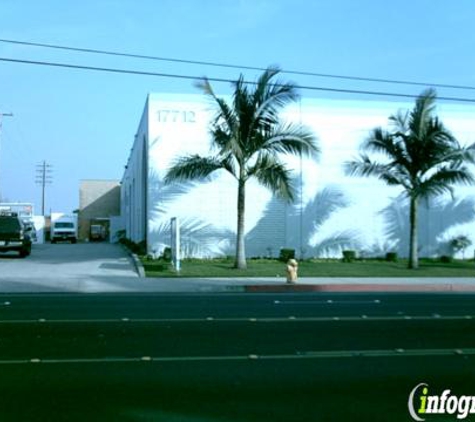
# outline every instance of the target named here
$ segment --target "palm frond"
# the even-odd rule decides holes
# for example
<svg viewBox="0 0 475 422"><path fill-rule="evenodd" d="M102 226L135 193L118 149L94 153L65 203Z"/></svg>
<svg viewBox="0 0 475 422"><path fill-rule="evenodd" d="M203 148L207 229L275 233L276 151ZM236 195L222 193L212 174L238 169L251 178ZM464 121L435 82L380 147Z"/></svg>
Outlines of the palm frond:
<svg viewBox="0 0 475 422"><path fill-rule="evenodd" d="M218 154L222 156L226 156L230 154L234 155L238 161L243 162L243 152L241 146L238 141L238 135L235 131L231 131L224 127L216 124L212 128L210 132L211 134L213 147L217 150Z"/></svg>
<svg viewBox="0 0 475 422"><path fill-rule="evenodd" d="M277 81L273 83L270 83L270 79L276 75L279 71L276 67L269 72L265 72L258 82L256 90L253 99L253 107L255 111L254 116L254 128L258 127L264 122L275 124L278 120L278 112L287 105L295 101L299 98L295 84L289 82Z"/></svg>
<svg viewBox="0 0 475 422"><path fill-rule="evenodd" d="M380 162L373 161L365 154L360 154L359 157L352 161L348 161L344 163L344 170L346 175L353 176L361 177L374 176L380 177L381 175L390 171L390 167L386 164L378 163Z"/></svg>
<svg viewBox="0 0 475 422"><path fill-rule="evenodd" d="M233 108L238 120L238 126L235 135L235 139L240 149L243 160L252 155L252 147L249 142L252 141L251 128L252 120L255 112L253 108L252 99L252 93L250 93L247 85L242 74L235 84L235 90L233 96Z"/></svg>
<svg viewBox="0 0 475 422"><path fill-rule="evenodd" d="M213 144L219 151L226 151L233 150L238 153L238 147L235 142L236 137L236 133L239 127L239 121L234 109L228 105L228 104L223 98L219 98L215 93L208 79L204 78L195 84L204 94L210 98L216 107L216 113L211 123L212 130L211 131Z"/></svg>
<svg viewBox="0 0 475 422"><path fill-rule="evenodd" d="M448 147L459 148L459 143L450 131L436 116L427 122L427 126L425 130L425 141L436 146L443 147L445 150Z"/></svg>
<svg viewBox="0 0 475 422"><path fill-rule="evenodd" d="M369 157L362 153L358 159L344 163L344 168L345 174L352 176L362 177L375 176L389 185L394 186L400 185L406 190L411 190L412 186L410 175L408 175L404 168L394 166L393 163L385 164L373 161Z"/></svg>
<svg viewBox="0 0 475 422"><path fill-rule="evenodd" d="M416 138L418 142L413 142L411 152L414 163L418 163L418 167L422 174L434 167L444 162L452 161L452 158L448 158L451 154L454 159L454 154L460 149L460 145L453 135L444 126L436 117L428 121L424 130L424 138L420 139Z"/></svg>
<svg viewBox="0 0 475 422"><path fill-rule="evenodd" d="M267 113L274 114L274 112L291 102L295 101L298 97L295 84L290 82L276 81L271 83L271 81L281 70L277 67L269 67L259 78L257 82L256 88L252 97L252 103L256 118L259 118Z"/></svg>
<svg viewBox="0 0 475 422"><path fill-rule="evenodd" d="M430 88L422 92L423 93L417 97L414 109L410 113L409 123L409 127L414 136L419 139L423 139L425 135L425 129L433 114L435 109L436 94L435 90Z"/></svg>
<svg viewBox="0 0 475 422"><path fill-rule="evenodd" d="M291 173L276 157L269 154L261 154L256 161L256 163L248 169L247 174L248 177L254 177L264 186L271 190L275 194L286 201L291 202L294 200L294 189L292 183Z"/></svg>
<svg viewBox="0 0 475 422"><path fill-rule="evenodd" d="M410 166L410 160L404 144L405 136L404 134L395 135L386 131L381 128L375 128L370 133L370 134L363 144L361 149L365 151L377 153L383 155L397 166L402 166L406 167Z"/></svg>
<svg viewBox="0 0 475 422"><path fill-rule="evenodd" d="M214 100L216 99L216 96L212 87L207 77L203 77L195 82L195 87L202 91L204 94L210 97Z"/></svg>
<svg viewBox="0 0 475 422"><path fill-rule="evenodd" d="M454 146L451 148L441 148L439 152L438 161L441 163L449 163L454 166L461 165L464 163L471 164L475 164L475 144L470 145L466 147L461 147L456 140Z"/></svg>
<svg viewBox="0 0 475 422"><path fill-rule="evenodd" d="M281 119L279 113L285 106L295 101L299 98L295 84L288 82L280 81L270 82L280 71L278 67L269 67L261 76L258 81L249 107L252 112L250 116L248 135L250 140L255 140L256 134L266 134L274 129L274 127L279 125Z"/></svg>
<svg viewBox="0 0 475 422"><path fill-rule="evenodd" d="M398 110L396 114L390 116L389 119L391 125L394 129L395 134L404 134L409 130L408 126L409 118L409 111L405 110Z"/></svg>
<svg viewBox="0 0 475 422"><path fill-rule="evenodd" d="M268 134L268 138L262 139L261 148L270 152L297 155L303 155L315 158L321 153L321 151L317 143L317 138L313 132L300 124L282 124L275 127L272 132Z"/></svg>
<svg viewBox="0 0 475 422"><path fill-rule="evenodd" d="M229 172L233 177L237 179L239 178L239 174L237 168L239 164L235 161L237 161L235 156L231 153L228 153L221 161L222 168Z"/></svg>
<svg viewBox="0 0 475 422"><path fill-rule="evenodd" d="M440 168L428 178L420 183L417 194L422 197L428 197L445 193L447 192L451 194L453 193L452 185L457 184L465 184L469 185L475 183L475 176L465 167L444 166Z"/></svg>
<svg viewBox="0 0 475 422"><path fill-rule="evenodd" d="M189 156L184 156L177 159L168 170L164 178L165 183L170 183L174 181L201 180L205 180L215 171L223 168L223 163L219 160L213 157L204 157L197 155L187 155Z"/></svg>
<svg viewBox="0 0 475 422"><path fill-rule="evenodd" d="M238 125L238 116L236 116L235 110L229 106L227 102L223 98L219 98L215 97L215 101L217 106L217 110L214 122L212 122L212 125L224 126L225 130L230 133L234 133L237 129Z"/></svg>
<svg viewBox="0 0 475 422"><path fill-rule="evenodd" d="M460 147L458 151L455 152L456 156L456 159L461 161L462 162L471 164L475 164L475 143L474 143L464 147ZM452 158L449 153L448 159L450 160Z"/></svg>

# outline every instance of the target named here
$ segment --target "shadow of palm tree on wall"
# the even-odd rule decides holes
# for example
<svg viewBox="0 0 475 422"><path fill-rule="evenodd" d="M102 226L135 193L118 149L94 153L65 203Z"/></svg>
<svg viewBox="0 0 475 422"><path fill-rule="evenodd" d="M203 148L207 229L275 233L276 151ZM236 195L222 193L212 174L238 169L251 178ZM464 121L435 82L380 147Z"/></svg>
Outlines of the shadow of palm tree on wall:
<svg viewBox="0 0 475 422"><path fill-rule="evenodd" d="M357 246L359 234L356 230L344 230L323 238L319 236L319 232L333 214L349 205L348 201L339 189L332 187L328 187L317 193L302 209L299 205L287 205L281 200L274 198L268 203L263 215L256 225L246 236L247 247L252 256L277 256L281 248L294 248L301 258L338 255L344 248L353 248Z"/></svg>
<svg viewBox="0 0 475 422"><path fill-rule="evenodd" d="M232 240L233 234L227 230L214 227L212 224L206 223L197 218L180 219L180 249L182 258L198 257L203 258L209 258L219 256L226 256L232 249ZM171 236L171 223L169 220L163 222L153 231L155 236L160 240L157 246L161 247L160 252L164 247L170 246ZM158 255L155 251L154 255Z"/></svg>
<svg viewBox="0 0 475 422"><path fill-rule="evenodd" d="M148 233L149 248L154 256L160 255L165 247L169 247L171 242L171 216L167 216L170 204L189 192L198 184L193 182L184 182L169 184L165 184L156 171L151 170L149 174L150 185L149 196L151 203L151 220L158 223L149 228ZM217 227L199 218L190 217L180 220L181 253L183 258L192 257L200 257L204 258L219 255L228 255L235 236L230 230Z"/></svg>
<svg viewBox="0 0 475 422"><path fill-rule="evenodd" d="M444 235L448 230L458 225L469 223L475 219L474 209L475 207L475 198L466 198L461 200L446 202L439 200L434 200L426 201L420 204L420 208L418 236L420 240L420 255L428 257L444 254L448 254L450 250ZM400 256L407 257L409 249L409 202L399 197L393 200L390 205L383 209L380 213L384 216L385 222L385 233L389 242L394 245L394 249Z"/></svg>

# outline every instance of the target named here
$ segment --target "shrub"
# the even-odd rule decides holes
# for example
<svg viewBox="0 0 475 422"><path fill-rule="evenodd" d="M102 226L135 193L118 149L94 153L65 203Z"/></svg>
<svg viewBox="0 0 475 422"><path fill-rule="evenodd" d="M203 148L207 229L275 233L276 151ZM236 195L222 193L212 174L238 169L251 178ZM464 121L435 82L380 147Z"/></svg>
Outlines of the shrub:
<svg viewBox="0 0 475 422"><path fill-rule="evenodd" d="M126 237L126 230L122 229L116 232L116 236L118 240L119 243L123 243L120 241L123 241Z"/></svg>
<svg viewBox="0 0 475 422"><path fill-rule="evenodd" d="M391 262L397 262L398 258L398 254L395 252L387 252L385 258L386 261Z"/></svg>
<svg viewBox="0 0 475 422"><path fill-rule="evenodd" d="M356 251L352 250L344 250L342 251L343 257L343 262L351 262L355 260L356 258Z"/></svg>
<svg viewBox="0 0 475 422"><path fill-rule="evenodd" d="M123 245L129 249L131 250L134 244L130 239L124 237L119 239L119 243Z"/></svg>
<svg viewBox="0 0 475 422"><path fill-rule="evenodd" d="M284 248L280 250L279 261L286 262L290 259L295 259L295 249L285 248Z"/></svg>
<svg viewBox="0 0 475 422"><path fill-rule="evenodd" d="M120 237L122 238L119 238L119 243L123 245L127 248L133 253L139 255L146 255L146 242L145 240L138 243L136 243L129 239L124 237Z"/></svg>
<svg viewBox="0 0 475 422"><path fill-rule="evenodd" d="M453 260L454 259L450 256L446 255L442 255L440 258L440 262L445 263L451 263Z"/></svg>
<svg viewBox="0 0 475 422"><path fill-rule="evenodd" d="M140 242L136 245L136 251L135 253L139 255L146 255L147 251L147 244L145 240L144 240Z"/></svg>
<svg viewBox="0 0 475 422"><path fill-rule="evenodd" d="M170 247L165 247L160 258L166 262L171 262L172 260L172 251Z"/></svg>

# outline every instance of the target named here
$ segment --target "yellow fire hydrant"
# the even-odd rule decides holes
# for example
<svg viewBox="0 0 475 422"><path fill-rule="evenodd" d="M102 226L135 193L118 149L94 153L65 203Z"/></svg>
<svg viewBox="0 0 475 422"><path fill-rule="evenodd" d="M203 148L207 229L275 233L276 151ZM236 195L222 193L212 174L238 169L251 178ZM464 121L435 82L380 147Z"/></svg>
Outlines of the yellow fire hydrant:
<svg viewBox="0 0 475 422"><path fill-rule="evenodd" d="M294 259L290 259L287 263L286 269L287 279L287 283L293 284L292 283L297 283L298 271L298 262Z"/></svg>

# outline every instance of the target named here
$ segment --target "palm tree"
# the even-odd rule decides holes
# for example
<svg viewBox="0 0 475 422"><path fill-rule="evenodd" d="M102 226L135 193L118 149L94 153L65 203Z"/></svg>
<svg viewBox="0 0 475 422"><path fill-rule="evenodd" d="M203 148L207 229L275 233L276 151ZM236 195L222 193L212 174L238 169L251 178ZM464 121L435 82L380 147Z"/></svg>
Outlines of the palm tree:
<svg viewBox="0 0 475 422"><path fill-rule="evenodd" d="M417 99L414 107L411 111L399 112L389 118L392 130L388 131L378 128L374 128L362 146L362 150L371 153L375 153L386 157L384 163L373 159L363 152L358 159L345 164L346 173L350 175L363 176L374 176L391 186L401 186L410 203L409 220L410 231L409 236L409 268L418 268L418 245L417 230L418 222L417 215L418 203L421 198L427 198L448 192L453 194L452 185L456 183L472 184L475 179L467 165L475 163L474 154L475 144L463 148L435 114L436 92L432 89L427 89Z"/></svg>
<svg viewBox="0 0 475 422"><path fill-rule="evenodd" d="M461 199L453 198L449 201L443 201L438 198L430 201L421 201L418 208L418 220L421 222L418 225L418 239L423 241L424 247L418 246L418 252L423 251L430 256L436 254L447 254L447 234L458 226L469 223L474 221L475 198L468 197ZM396 252L401 256L408 251L409 245L408 233L410 233L409 216L409 211L410 207L407 198L400 197L396 197L389 205L378 213L384 217L385 223L385 234L390 245L392 245L392 250Z"/></svg>
<svg viewBox="0 0 475 422"><path fill-rule="evenodd" d="M272 82L273 78L280 72L278 68L269 67L252 86L244 81L243 75L233 83L234 92L230 103L223 99L217 97L208 80L204 78L199 85L205 95L209 97L216 106L216 114L211 122L210 132L212 148L215 154L211 156L189 155L178 158L165 175L165 182L199 179L206 179L217 170L225 170L237 180L237 234L235 268L246 269L246 261L244 235L245 229L245 189L247 181L253 178L279 196L289 201L293 201L295 195L291 180L291 173L281 159L281 154L316 156L319 152L315 136L312 132L300 125L282 122L279 113L284 107L298 99L296 86L291 83Z"/></svg>

